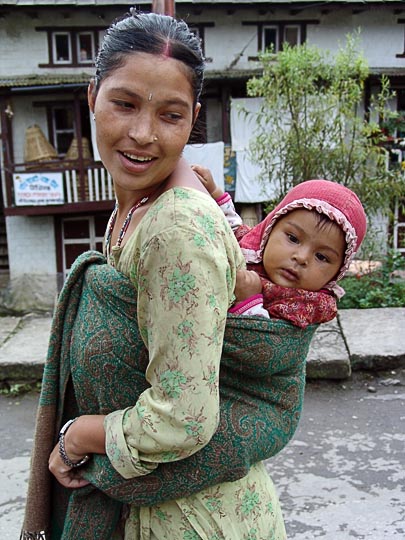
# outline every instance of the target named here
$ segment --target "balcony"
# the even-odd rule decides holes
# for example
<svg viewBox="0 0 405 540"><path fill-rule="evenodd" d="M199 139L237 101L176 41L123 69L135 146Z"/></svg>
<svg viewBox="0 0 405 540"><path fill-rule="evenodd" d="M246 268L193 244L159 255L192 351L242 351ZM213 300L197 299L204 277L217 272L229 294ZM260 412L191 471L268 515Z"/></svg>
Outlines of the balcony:
<svg viewBox="0 0 405 540"><path fill-rule="evenodd" d="M97 210L110 210L113 206L115 197L113 187L112 178L101 162L87 159L71 160L58 160L42 161L34 164L31 162L16 164L4 169L3 185L4 215L45 215L87 212Z"/></svg>

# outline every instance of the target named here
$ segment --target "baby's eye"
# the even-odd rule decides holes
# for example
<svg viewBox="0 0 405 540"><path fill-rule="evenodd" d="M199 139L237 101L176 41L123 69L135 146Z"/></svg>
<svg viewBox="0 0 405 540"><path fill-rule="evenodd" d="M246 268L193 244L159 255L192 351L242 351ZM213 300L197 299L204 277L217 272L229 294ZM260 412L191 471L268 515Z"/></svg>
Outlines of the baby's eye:
<svg viewBox="0 0 405 540"><path fill-rule="evenodd" d="M291 233L287 233L287 236L290 241L294 243L298 243L299 241L297 237L293 234Z"/></svg>
<svg viewBox="0 0 405 540"><path fill-rule="evenodd" d="M316 256L317 259L322 262L329 262L329 258L327 257L321 253L317 253Z"/></svg>

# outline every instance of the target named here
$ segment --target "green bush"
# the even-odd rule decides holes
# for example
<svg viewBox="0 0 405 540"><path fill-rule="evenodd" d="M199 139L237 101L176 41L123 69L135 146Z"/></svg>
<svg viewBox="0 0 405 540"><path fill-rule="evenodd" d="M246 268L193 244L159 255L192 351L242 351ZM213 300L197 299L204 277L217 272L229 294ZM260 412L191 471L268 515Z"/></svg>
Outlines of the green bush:
<svg viewBox="0 0 405 540"><path fill-rule="evenodd" d="M405 260L398 251L390 250L382 262L381 266L377 269L368 273L346 277L340 282L346 293L338 303L339 309L352 308L372 308L395 307L405 307L405 281L395 275L396 271L405 269Z"/></svg>

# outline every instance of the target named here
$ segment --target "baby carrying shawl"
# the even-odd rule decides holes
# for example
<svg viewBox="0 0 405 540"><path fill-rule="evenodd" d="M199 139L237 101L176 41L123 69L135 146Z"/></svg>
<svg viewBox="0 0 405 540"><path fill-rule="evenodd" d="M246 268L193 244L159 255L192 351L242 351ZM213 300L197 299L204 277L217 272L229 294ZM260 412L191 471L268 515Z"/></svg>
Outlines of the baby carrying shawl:
<svg viewBox="0 0 405 540"><path fill-rule="evenodd" d="M301 412L305 381L305 360L316 325L302 329L285 322L257 317L228 316L225 333L220 375L220 424L210 443L193 455L180 461L162 464L148 475L126 480L117 473L105 455L93 455L91 461L81 470L92 485L79 489L68 490L59 485L48 471L48 457L56 443L60 427L67 419L84 414L106 414L135 404L138 396L147 386L145 372L148 362L148 353L138 333L136 291L128 279L106 263L105 258L97 252L87 252L79 257L73 266L59 298L54 316L38 411L30 479L22 539L110 540L120 518L123 502L141 506L152 506L166 500L188 496L218 483L240 479L247 474L252 464L275 455L289 442L295 432Z"/></svg>

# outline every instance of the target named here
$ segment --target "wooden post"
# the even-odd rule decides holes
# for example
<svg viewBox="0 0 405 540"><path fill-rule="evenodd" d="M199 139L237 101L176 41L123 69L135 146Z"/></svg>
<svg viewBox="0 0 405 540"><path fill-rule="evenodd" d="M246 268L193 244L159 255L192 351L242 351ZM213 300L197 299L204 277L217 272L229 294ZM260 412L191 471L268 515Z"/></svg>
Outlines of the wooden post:
<svg viewBox="0 0 405 540"><path fill-rule="evenodd" d="M155 13L169 15L173 17L174 17L175 13L175 0L152 0L152 12Z"/></svg>

